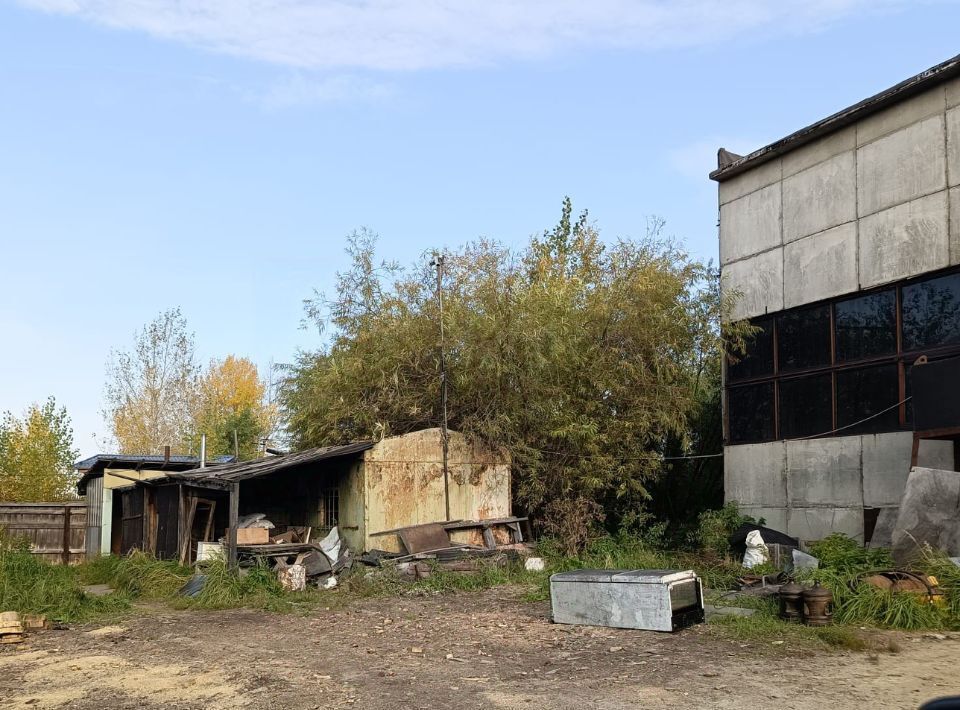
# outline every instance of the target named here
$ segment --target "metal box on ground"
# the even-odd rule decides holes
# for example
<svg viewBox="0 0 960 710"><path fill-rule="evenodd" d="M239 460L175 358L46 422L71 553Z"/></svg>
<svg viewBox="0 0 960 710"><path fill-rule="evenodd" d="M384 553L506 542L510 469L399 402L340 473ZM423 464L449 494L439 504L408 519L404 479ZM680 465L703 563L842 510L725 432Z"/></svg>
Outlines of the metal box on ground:
<svg viewBox="0 0 960 710"><path fill-rule="evenodd" d="M661 570L576 570L552 575L550 581L553 621L557 623L593 625L669 632L704 621L704 613L701 582L693 571Z"/></svg>

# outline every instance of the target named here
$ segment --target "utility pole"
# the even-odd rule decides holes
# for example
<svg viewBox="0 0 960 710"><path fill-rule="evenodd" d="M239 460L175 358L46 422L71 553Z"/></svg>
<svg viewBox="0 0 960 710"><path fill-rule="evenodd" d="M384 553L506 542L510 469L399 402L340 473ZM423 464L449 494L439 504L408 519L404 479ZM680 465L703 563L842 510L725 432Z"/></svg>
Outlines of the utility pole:
<svg viewBox="0 0 960 710"><path fill-rule="evenodd" d="M448 463L449 445L447 411L447 377L445 359L444 326L443 319L443 292L442 283L445 258L442 254L436 254L430 264L437 271L437 295L439 307L440 359L441 411L442 415L441 424L441 432L443 467L445 507L446 521L451 520L449 484L449 472Z"/></svg>

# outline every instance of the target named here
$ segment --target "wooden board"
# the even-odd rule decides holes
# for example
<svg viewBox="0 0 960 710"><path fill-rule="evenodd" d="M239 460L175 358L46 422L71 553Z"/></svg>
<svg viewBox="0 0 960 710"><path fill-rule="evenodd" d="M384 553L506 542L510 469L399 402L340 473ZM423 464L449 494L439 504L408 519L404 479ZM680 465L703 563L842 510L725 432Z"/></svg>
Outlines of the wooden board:
<svg viewBox="0 0 960 710"><path fill-rule="evenodd" d="M442 523L430 523L398 529L397 533L408 554L412 554L429 550L436 550L450 547L449 536Z"/></svg>

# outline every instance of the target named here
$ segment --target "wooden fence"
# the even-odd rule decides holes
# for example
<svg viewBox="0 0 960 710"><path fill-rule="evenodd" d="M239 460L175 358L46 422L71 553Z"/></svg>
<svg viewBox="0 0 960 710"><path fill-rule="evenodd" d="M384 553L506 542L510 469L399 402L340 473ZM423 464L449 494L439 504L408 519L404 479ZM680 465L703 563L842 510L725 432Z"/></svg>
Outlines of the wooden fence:
<svg viewBox="0 0 960 710"><path fill-rule="evenodd" d="M31 543L32 552L50 562L66 564L75 564L83 561L85 557L85 539L87 524L86 502L82 501L61 503L0 503L0 528L13 537L26 537Z"/></svg>

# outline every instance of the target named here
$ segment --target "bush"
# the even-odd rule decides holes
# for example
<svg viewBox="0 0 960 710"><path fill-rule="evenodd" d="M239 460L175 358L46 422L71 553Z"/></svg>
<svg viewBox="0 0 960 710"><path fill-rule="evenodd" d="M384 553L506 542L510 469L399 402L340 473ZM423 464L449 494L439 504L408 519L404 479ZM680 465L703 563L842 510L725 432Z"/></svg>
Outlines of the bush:
<svg viewBox="0 0 960 710"><path fill-rule="evenodd" d="M729 502L719 509L705 511L699 516L697 529L693 532L692 541L695 547L705 553L721 557L727 556L730 552L729 538L733 532L745 523L757 523L754 518L740 513L738 506L735 502ZM760 524L766 521L761 520Z"/></svg>
<svg viewBox="0 0 960 710"><path fill-rule="evenodd" d="M868 549L855 540L841 533L833 533L827 537L810 545L810 553L820 561L820 567L830 569L842 574L846 574L881 569L888 569L894 565L888 549Z"/></svg>

